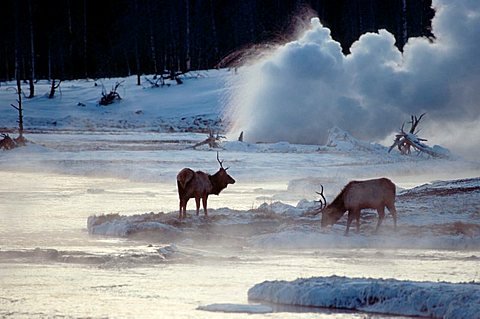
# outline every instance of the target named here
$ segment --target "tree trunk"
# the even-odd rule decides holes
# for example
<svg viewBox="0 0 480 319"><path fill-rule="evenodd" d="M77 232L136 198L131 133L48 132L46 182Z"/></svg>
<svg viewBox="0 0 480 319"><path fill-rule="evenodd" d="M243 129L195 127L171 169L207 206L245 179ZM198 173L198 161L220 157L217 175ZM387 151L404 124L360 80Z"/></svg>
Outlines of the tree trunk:
<svg viewBox="0 0 480 319"><path fill-rule="evenodd" d="M31 57L30 64L29 85L29 88L30 92L28 98L33 98L35 95L34 89L35 89L34 85L35 73L35 58L34 37L33 19L32 6L32 1L30 0L28 2L29 20L30 42L30 53Z"/></svg>
<svg viewBox="0 0 480 319"><path fill-rule="evenodd" d="M17 86L17 90L18 98L17 103L18 101L18 112L19 120L18 118L19 130L19 137L22 138L23 136L24 127L23 126L23 114L22 103L22 99L21 82L19 77L18 76L16 80Z"/></svg>
<svg viewBox="0 0 480 319"><path fill-rule="evenodd" d="M137 81L137 85L140 86L141 84L141 80L140 59L139 55L138 38L138 31L139 19L138 4L137 0L133 0L134 10L135 24L134 29L135 27L134 34L134 47L135 61L136 67Z"/></svg>
<svg viewBox="0 0 480 319"><path fill-rule="evenodd" d="M189 0L185 0L186 8L186 29L185 50L185 57L186 71L189 71L191 67L190 45L190 4Z"/></svg>
<svg viewBox="0 0 480 319"><path fill-rule="evenodd" d="M84 3L83 10L83 56L84 70L84 74L85 78L88 78L88 59L87 54L88 52L87 47L88 43L87 40L88 40L87 33L87 0L84 0L83 5Z"/></svg>
<svg viewBox="0 0 480 319"><path fill-rule="evenodd" d="M212 30L212 39L213 49L215 57L215 59L218 59L219 54L218 41L217 30L215 16L214 8L213 4L213 0L210 0L209 5L210 3L210 14Z"/></svg>
<svg viewBox="0 0 480 319"><path fill-rule="evenodd" d="M52 80L52 66L51 49L51 41L49 37L48 44L48 75L48 79L49 81Z"/></svg>

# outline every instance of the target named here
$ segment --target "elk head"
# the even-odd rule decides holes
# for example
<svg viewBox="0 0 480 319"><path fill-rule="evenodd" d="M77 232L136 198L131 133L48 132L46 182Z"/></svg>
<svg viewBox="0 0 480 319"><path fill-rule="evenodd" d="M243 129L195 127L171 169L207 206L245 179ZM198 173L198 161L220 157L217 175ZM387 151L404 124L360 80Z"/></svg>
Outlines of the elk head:
<svg viewBox="0 0 480 319"><path fill-rule="evenodd" d="M217 154L217 160L220 166L219 170L213 175L212 176L211 180L213 188L212 193L218 195L219 192L225 188L230 184L235 184L235 180L227 173L228 168L230 167L224 168L223 165L223 160L221 160L220 161L218 151Z"/></svg>
<svg viewBox="0 0 480 319"><path fill-rule="evenodd" d="M321 192L316 192L319 196L320 194L320 199L315 202L320 202L320 207L318 209L318 213L322 213L321 222L321 226L322 228L327 226L332 225L343 215L343 211L339 210L335 206L331 205L327 205L327 202L325 197L323 193L324 189L323 185L321 185Z"/></svg>

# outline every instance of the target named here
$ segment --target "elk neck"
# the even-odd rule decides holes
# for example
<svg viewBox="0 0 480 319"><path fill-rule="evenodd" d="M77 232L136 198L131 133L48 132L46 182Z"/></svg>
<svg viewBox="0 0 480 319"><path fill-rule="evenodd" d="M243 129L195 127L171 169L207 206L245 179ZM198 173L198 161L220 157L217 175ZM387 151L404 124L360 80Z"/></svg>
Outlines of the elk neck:
<svg viewBox="0 0 480 319"><path fill-rule="evenodd" d="M348 185L347 185L328 206L329 207L333 208L337 211L342 212L342 214L346 211L344 199L344 195L346 191Z"/></svg>

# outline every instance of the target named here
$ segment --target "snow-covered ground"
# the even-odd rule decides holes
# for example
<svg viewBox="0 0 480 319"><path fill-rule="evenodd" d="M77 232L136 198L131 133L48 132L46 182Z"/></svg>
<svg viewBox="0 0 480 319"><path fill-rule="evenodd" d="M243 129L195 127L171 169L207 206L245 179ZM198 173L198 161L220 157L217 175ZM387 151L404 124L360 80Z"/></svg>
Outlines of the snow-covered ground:
<svg viewBox="0 0 480 319"><path fill-rule="evenodd" d="M164 132L193 130L206 132L209 128L217 130L221 125L218 110L218 101L225 97L226 90L223 82L228 71L224 70L209 70L189 73L183 77L185 83L181 85L175 85L174 81L167 86L160 88L152 88L150 84L142 78L143 85L136 86L136 77L89 80L62 81L60 88L53 99L47 99L50 88L48 81L42 80L36 84L36 97L29 99L23 98L24 124L26 130L39 131L52 130L56 132L62 132L76 130L95 132L114 131L122 132L127 131L143 131ZM1 83L0 90L0 100L2 104L0 108L0 127L11 128L17 128L17 111L9 105L16 104L15 82ZM98 105L104 89L108 93L117 82L122 82L117 91L122 99L117 103L106 106ZM26 84L22 89L27 93L29 88Z"/></svg>
<svg viewBox="0 0 480 319"><path fill-rule="evenodd" d="M447 280L453 282L479 280L475 268L480 247L480 162L463 159L453 152L449 158L437 159L415 155L403 156L383 145L357 139L341 128L332 127L326 145L307 145L282 142L256 144L236 141L237 136L221 139L219 148L192 147L206 138L208 129L223 133L222 110L229 93L225 85L233 75L227 69L188 73L183 84L160 88L136 87L134 78L127 78L120 88L121 101L106 107L97 105L103 84L107 90L121 79L65 81L53 101L46 97L49 87L45 80L37 84L38 97L24 102L26 137L33 143L10 151L0 151L0 177L4 182L0 187L0 270L7 275L2 283L5 293L0 293L0 315L51 316L55 315L128 317L161 299L154 310L177 316L226 317L217 311L246 313L283 312L301 318L303 311L246 304L248 288L263 280L291 280L304 276L392 277L404 280ZM330 229L320 230L320 216L309 216L321 184L329 202L349 180L381 177L391 178L397 185L398 232L394 232L389 214L378 234L372 234L378 215L369 210L363 214L360 233L344 237L345 217ZM188 167L213 173L218 169L217 150L237 183L209 199L209 218L193 215L194 201L189 202L187 220L179 221L175 176L181 168ZM16 111L8 105L15 102L15 95L7 87L15 85L2 83L0 87L0 126L10 131L16 127ZM52 289L59 294L70 289L72 282L76 289L64 303L49 297ZM79 311L73 306L82 298L93 306ZM371 271L379 261L392 266L393 270ZM366 280L346 278L339 281L350 287ZM175 303L157 292L163 285L167 288ZM140 266L145 275L123 269ZM102 294L109 296L104 307L97 300ZM39 282L49 282L36 290L27 289ZM395 290L402 294L410 283L406 282ZM168 267L165 277L157 277L161 272L157 267ZM86 274L91 280L84 283L77 280ZM357 308L361 310L382 312L386 309ZM66 276L64 281L52 280L53 276ZM349 315L332 313L328 315L339 318ZM120 273L125 281L112 279ZM398 301L400 310L408 303ZM146 317L159 317L156 311ZM181 298L189 288L188 298ZM37 301L40 293L44 302ZM398 311L404 315L416 314Z"/></svg>
<svg viewBox="0 0 480 319"><path fill-rule="evenodd" d="M115 214L90 216L88 220L88 229L91 234L125 237L137 237L145 233L157 232L159 236L177 241L194 238L197 242L203 239L214 242L220 239L224 242L232 241L239 245L278 249L313 248L407 248L440 249L480 249L480 178L436 182L401 191L398 195L397 206L399 212L399 227L394 231L391 219L387 219L380 233L372 235L377 218L377 213L373 211L364 212L364 217L359 234L352 234L348 237L343 236L346 221L345 217L329 231L320 230L320 216L309 217L309 212L317 206L314 201L302 200L295 206L276 201L269 204L265 203L253 209L245 210L234 210L225 207L211 211L209 218L192 216L184 221L179 222L177 212L167 213L152 213L130 216ZM201 231L205 225L216 230L212 233L205 234Z"/></svg>

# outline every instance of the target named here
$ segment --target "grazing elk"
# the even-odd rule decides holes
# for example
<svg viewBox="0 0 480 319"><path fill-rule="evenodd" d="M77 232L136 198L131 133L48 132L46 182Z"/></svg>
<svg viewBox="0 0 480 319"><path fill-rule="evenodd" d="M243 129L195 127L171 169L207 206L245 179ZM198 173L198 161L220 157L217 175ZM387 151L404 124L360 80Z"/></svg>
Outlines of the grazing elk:
<svg viewBox="0 0 480 319"><path fill-rule="evenodd" d="M316 192L322 197L319 201L322 204L318 213L322 212L321 225L323 227L336 223L348 210L348 217L345 235L348 235L349 229L353 219L356 219L356 231L359 232L359 223L361 210L369 208L377 210L379 217L375 232L377 232L385 216L385 207L387 207L393 218L395 231L397 226L396 209L394 204L396 193L396 187L394 183L386 178L380 178L362 181L353 181L349 182L331 203L327 205L323 192L323 185L321 193Z"/></svg>
<svg viewBox="0 0 480 319"><path fill-rule="evenodd" d="M177 175L177 184L179 196L179 218L181 219L186 217L186 209L187 203L190 198L195 198L196 204L196 215L199 215L200 203L200 198L202 200L205 216L208 216L207 207L207 200L209 195L213 194L217 195L230 184L234 184L235 180L226 172L228 168L223 168L223 161L220 161L217 151L217 160L220 165L220 169L213 175L200 171L195 172L189 168L182 169Z"/></svg>

